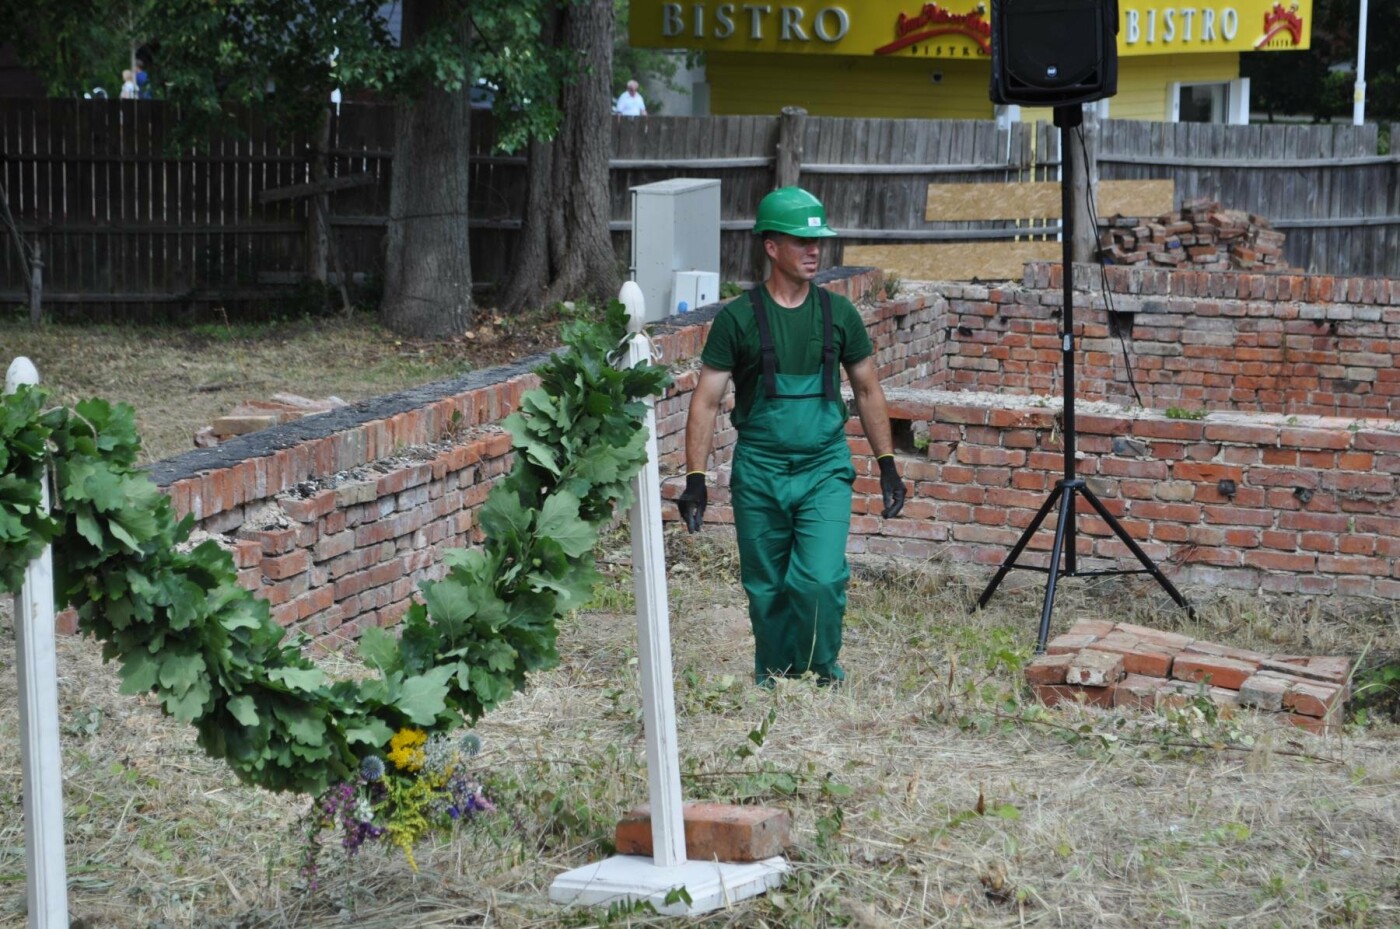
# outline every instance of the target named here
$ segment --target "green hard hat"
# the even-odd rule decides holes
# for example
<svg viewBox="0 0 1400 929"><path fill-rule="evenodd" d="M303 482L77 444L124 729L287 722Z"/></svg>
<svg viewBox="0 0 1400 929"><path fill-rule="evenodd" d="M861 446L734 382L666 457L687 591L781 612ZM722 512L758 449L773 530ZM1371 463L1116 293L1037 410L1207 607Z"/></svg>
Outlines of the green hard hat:
<svg viewBox="0 0 1400 929"><path fill-rule="evenodd" d="M790 186L775 190L766 195L759 204L754 233L770 231L801 237L834 237L838 234L827 225L825 211L820 201L808 191L796 186Z"/></svg>

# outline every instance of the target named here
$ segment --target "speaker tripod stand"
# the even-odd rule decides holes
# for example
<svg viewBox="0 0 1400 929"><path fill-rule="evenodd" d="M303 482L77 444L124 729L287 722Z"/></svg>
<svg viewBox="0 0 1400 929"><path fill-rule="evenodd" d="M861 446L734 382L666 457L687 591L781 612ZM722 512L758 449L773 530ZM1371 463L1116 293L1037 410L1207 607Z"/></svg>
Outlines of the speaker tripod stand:
<svg viewBox="0 0 1400 929"><path fill-rule="evenodd" d="M1082 479L1076 476L1076 442L1074 372L1073 279L1074 188L1071 153L1073 130L1082 123L1082 106L1054 106L1054 123L1060 130L1062 176L1061 180L1063 289L1062 328L1063 414L1063 475L981 595L974 609L983 608L1012 568L1045 572L1048 576L1035 653L1045 653L1058 578L1142 574L1150 574L1169 595L1194 618L1194 612L1186 600ZM1075 497L1083 497L1141 564L1142 568L1083 571L1078 568ZM1049 563L1044 567L1015 563L1057 503L1058 517Z"/></svg>

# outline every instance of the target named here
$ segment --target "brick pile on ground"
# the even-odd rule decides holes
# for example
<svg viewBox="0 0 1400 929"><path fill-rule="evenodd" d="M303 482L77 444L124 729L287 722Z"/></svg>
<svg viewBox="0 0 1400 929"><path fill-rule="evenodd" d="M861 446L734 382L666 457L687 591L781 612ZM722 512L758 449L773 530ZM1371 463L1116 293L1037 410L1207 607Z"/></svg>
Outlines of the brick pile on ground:
<svg viewBox="0 0 1400 929"><path fill-rule="evenodd" d="M348 405L345 401L333 396L323 399L311 399L290 393L277 393L269 400L246 400L195 433L194 440L195 447L214 447L232 437L253 432Z"/></svg>
<svg viewBox="0 0 1400 929"><path fill-rule="evenodd" d="M1217 200L1199 199L1186 202L1180 210L1149 218L1115 216L1100 237L1100 252L1105 261L1118 266L1163 266L1215 271L1246 270L1257 272L1284 272L1292 270L1282 257L1285 234L1272 228L1268 220L1245 211L1224 209Z"/></svg>
<svg viewBox="0 0 1400 929"><path fill-rule="evenodd" d="M1026 668L1026 677L1040 701L1051 706L1066 702L1080 702L1104 708L1125 707L1152 710L1184 705L1202 692L1224 711L1249 707L1318 734L1340 724L1342 709L1349 696L1350 660L1344 657L1316 657L1266 654L1221 645L1127 623L1083 619L1047 644L1047 653L1034 659Z"/></svg>

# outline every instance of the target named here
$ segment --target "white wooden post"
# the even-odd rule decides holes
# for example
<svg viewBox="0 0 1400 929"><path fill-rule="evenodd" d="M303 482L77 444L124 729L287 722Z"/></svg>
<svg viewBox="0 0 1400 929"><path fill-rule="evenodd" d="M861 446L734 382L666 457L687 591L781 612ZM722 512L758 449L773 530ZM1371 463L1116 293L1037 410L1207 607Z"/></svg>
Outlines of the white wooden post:
<svg viewBox="0 0 1400 929"><path fill-rule="evenodd" d="M654 398L646 397L647 462L633 482L635 501L631 511L632 559L639 637L639 659L649 775L651 820L654 863L659 867L672 867L686 863L686 853L678 754L669 617L654 406ZM631 368L650 361L650 341L642 334L645 318L642 293L637 283L626 282L619 296L629 312L629 352L624 366Z"/></svg>
<svg viewBox="0 0 1400 929"><path fill-rule="evenodd" d="M52 559L51 548L47 547L29 564L15 610L22 763L23 810L25 828L28 917L29 929L67 929L68 924L58 703ZM36 368L27 358L16 358L8 369L5 392L12 393L21 385L39 383ZM50 503L47 480L42 478L42 503L47 512Z"/></svg>
<svg viewBox="0 0 1400 929"><path fill-rule="evenodd" d="M631 512L633 568L638 613L639 657L649 775L653 859L619 855L560 874L551 884L550 897L556 904L609 905L616 902L646 900L664 915L696 915L760 894L780 884L789 867L782 856L751 863L687 862L679 767L657 448L653 399L646 398L647 462L632 484L636 501ZM650 343L641 332L645 321L644 299L639 285L630 281L624 284L619 297L629 312L629 352L623 364L630 368L650 359ZM688 903L672 891L684 888Z"/></svg>

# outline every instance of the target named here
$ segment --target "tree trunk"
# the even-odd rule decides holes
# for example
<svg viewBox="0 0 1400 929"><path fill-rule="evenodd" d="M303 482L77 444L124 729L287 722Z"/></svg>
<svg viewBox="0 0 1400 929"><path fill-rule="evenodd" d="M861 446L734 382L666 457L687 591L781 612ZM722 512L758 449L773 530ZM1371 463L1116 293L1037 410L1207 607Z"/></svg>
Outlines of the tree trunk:
<svg viewBox="0 0 1400 929"><path fill-rule="evenodd" d="M413 337L427 338L457 335L469 327L473 312L468 226L470 86L466 83L454 92L432 87L413 104L400 104L395 119L396 136L391 182L384 293L380 309L381 321L395 332ZM464 47L470 38L466 17L449 0L424 0L403 5L404 44L409 44L434 23L448 17L459 18L458 35Z"/></svg>
<svg viewBox="0 0 1400 929"><path fill-rule="evenodd" d="M308 220L306 275L310 281L321 284L328 283L329 217L329 193L322 192L310 195L307 202ZM331 109L328 105L322 110L317 122L310 162L310 181L314 183L324 182L329 177L328 156L332 116Z"/></svg>
<svg viewBox="0 0 1400 929"><path fill-rule="evenodd" d="M558 46L572 50L577 59L577 72L560 93L562 124L554 142L531 145L527 209L511 278L502 290L500 309L509 312L577 297L605 303L616 295L620 276L610 232L611 70L614 12L612 0L587 0L559 4L563 14L557 36Z"/></svg>

